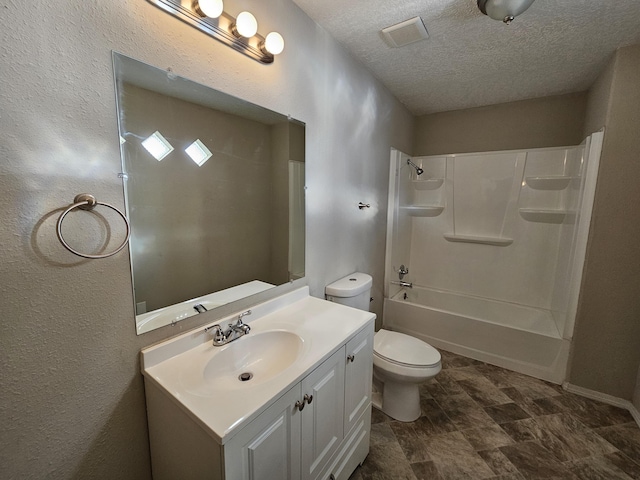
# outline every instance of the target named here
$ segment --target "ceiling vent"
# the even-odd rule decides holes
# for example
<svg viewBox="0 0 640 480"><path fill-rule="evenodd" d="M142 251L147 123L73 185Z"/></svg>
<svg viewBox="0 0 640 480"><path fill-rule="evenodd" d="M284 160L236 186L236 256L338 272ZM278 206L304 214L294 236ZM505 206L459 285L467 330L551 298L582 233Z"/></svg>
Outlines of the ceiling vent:
<svg viewBox="0 0 640 480"><path fill-rule="evenodd" d="M421 18L419 17L415 17L392 26L382 29L381 33L386 42L392 47L400 47L423 40L428 38L428 32Z"/></svg>

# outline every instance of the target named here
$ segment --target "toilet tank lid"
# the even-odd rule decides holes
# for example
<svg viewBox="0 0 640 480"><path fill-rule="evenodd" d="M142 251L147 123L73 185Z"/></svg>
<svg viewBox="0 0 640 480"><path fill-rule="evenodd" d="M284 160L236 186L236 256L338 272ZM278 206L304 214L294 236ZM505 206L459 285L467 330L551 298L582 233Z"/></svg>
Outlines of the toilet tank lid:
<svg viewBox="0 0 640 480"><path fill-rule="evenodd" d="M356 272L338 280L326 286L325 291L326 295L342 298L346 298L353 297L371 288L372 284L372 277L368 274Z"/></svg>

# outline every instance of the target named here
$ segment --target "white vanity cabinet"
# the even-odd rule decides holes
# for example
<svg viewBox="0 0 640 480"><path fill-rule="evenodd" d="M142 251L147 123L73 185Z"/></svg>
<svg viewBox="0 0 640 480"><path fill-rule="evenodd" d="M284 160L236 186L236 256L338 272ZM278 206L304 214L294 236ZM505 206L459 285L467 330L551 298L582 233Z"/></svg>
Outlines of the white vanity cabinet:
<svg viewBox="0 0 640 480"><path fill-rule="evenodd" d="M278 376L255 384L230 383L224 388L205 382L196 384L188 373L192 369L205 375L213 357L224 350L210 347L210 342L202 343L198 334L186 334L162 345L143 350L143 359L153 478L157 480L323 480L328 479L346 480L368 454L371 422L371 390L373 359L374 314L357 313L352 309L309 297L304 297L289 310L263 326L256 320L249 335L259 335L286 327L305 341L297 364ZM290 370L300 372L288 382L282 377ZM300 365L308 357L308 363Z"/></svg>
<svg viewBox="0 0 640 480"><path fill-rule="evenodd" d="M343 437L344 386L345 351L344 346L312 372L299 384L291 389L271 407L243 429L225 445L225 475L227 479L250 480L267 480L280 479L284 480L315 479L320 470L337 450Z"/></svg>
<svg viewBox="0 0 640 480"><path fill-rule="evenodd" d="M246 480L306 480L347 478L367 454L370 428L373 331L366 328L307 376L301 383L293 388L259 417L244 428L225 446L225 462L226 478ZM361 428L353 430L356 425Z"/></svg>

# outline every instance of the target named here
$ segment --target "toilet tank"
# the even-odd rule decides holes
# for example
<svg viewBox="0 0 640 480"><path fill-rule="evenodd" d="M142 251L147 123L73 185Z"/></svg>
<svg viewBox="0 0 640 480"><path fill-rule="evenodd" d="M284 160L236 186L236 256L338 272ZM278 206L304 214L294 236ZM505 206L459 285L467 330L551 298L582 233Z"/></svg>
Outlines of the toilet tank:
<svg viewBox="0 0 640 480"><path fill-rule="evenodd" d="M370 297L371 299L372 277L364 273L353 273L326 286L325 291L325 295L327 300L362 310L369 311Z"/></svg>

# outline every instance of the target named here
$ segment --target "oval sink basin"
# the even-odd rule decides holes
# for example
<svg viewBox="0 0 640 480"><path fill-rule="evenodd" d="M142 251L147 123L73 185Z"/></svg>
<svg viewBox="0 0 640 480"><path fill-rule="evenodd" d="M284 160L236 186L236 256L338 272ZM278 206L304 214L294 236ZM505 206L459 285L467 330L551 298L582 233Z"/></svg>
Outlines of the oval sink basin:
<svg viewBox="0 0 640 480"><path fill-rule="evenodd" d="M285 331L269 331L260 333L250 333L222 347L215 347L220 351L212 350L216 353L205 363L199 383L194 377L192 372L187 372L183 379L188 381L191 393L203 395L211 394L219 389L240 388L255 386L269 380L283 372L297 360L302 352L304 343L303 339L296 334Z"/></svg>

